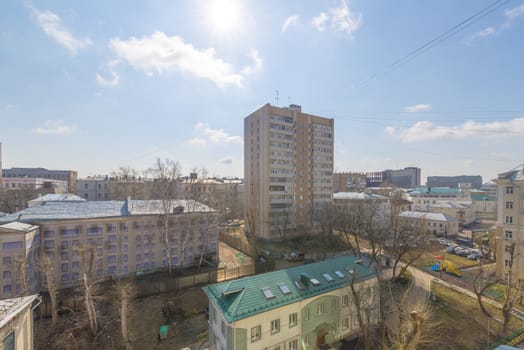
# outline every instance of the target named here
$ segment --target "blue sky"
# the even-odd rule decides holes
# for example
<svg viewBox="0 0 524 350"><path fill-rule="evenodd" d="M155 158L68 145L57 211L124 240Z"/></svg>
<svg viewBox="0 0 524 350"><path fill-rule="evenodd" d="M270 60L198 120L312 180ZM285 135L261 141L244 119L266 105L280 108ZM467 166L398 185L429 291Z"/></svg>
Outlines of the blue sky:
<svg viewBox="0 0 524 350"><path fill-rule="evenodd" d="M80 175L107 174L123 165L146 170L158 157L178 160L186 174L194 167L206 167L212 175L243 176L242 119L267 101L276 105L276 90L280 91L278 105L300 104L307 113L335 118L335 170L340 171L371 171L419 165L424 175L481 174L486 180L523 162L524 136L524 1L502 1L499 8L416 58L392 70L389 65L494 1L318 1L242 1L238 0L180 1L87 1L81 2L1 0L0 4L0 140L3 144L3 167L21 166L79 170Z"/></svg>

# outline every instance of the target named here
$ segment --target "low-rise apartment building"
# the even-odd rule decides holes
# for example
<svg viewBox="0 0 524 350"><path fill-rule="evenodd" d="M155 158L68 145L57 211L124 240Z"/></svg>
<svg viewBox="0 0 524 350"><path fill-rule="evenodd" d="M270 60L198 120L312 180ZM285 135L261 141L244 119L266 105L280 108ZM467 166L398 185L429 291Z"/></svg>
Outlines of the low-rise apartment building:
<svg viewBox="0 0 524 350"><path fill-rule="evenodd" d="M440 213L445 214L454 218L458 221L458 225L461 227L472 223L476 221L476 215L472 202L465 202L443 201L438 201L429 207L427 211L434 213Z"/></svg>
<svg viewBox="0 0 524 350"><path fill-rule="evenodd" d="M356 206L360 206L360 209L372 216L373 223L375 223L378 227L386 229L390 227L391 223L391 205L389 197L371 193L359 192L339 192L334 194L334 203L336 207L343 210L345 208L350 210Z"/></svg>
<svg viewBox="0 0 524 350"><path fill-rule="evenodd" d="M376 273L373 265L369 266L368 258L358 258L352 255L337 258L207 286L203 289L209 299L209 345L211 349L251 350L264 349L296 350L301 349L316 349L360 333L361 327L358 321L354 295L350 289L353 283L361 308L361 312L369 316L367 325L375 325L379 318L379 293Z"/></svg>
<svg viewBox="0 0 524 350"><path fill-rule="evenodd" d="M40 258L48 260L55 274L58 288L74 286L78 281L82 271L90 270L96 278L118 277L138 273L145 273L169 267L180 268L194 265L201 255L208 257L216 256L218 236L218 221L216 211L198 202L190 200L175 200L167 202L168 232L165 232L165 203L159 200L129 200L123 201L82 201L46 202L0 218L0 222L9 222L16 221L39 226ZM43 270L41 281L45 285Z"/></svg>
<svg viewBox="0 0 524 350"><path fill-rule="evenodd" d="M412 201L411 210L416 211L428 211L428 209L439 201L457 201L461 202L466 201L470 201L470 188L469 184L461 184L459 188L441 187L420 187L407 192L407 199Z"/></svg>
<svg viewBox="0 0 524 350"><path fill-rule="evenodd" d="M416 232L417 228L418 231L439 236L454 236L458 234L458 221L453 217L446 214L414 211L406 211L399 214L398 216L403 226L412 226Z"/></svg>

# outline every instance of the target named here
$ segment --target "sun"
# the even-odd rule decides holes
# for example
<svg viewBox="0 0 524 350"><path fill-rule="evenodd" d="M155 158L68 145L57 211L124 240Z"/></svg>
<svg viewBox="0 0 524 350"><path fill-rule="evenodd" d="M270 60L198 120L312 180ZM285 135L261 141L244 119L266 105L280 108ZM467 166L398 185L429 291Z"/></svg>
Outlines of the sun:
<svg viewBox="0 0 524 350"><path fill-rule="evenodd" d="M206 3L206 21L213 31L214 31L218 34L225 35L229 35L240 29L242 18L241 14L242 10L239 0L208 0Z"/></svg>

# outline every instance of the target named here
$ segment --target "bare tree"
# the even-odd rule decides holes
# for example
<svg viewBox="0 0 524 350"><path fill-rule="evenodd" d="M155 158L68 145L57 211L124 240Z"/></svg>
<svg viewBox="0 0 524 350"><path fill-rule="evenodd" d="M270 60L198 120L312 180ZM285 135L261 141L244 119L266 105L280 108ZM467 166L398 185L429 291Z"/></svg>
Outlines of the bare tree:
<svg viewBox="0 0 524 350"><path fill-rule="evenodd" d="M130 349L127 323L128 307L133 295L132 290L133 286L130 282L123 279L118 279L114 284L113 289L114 295L114 299L119 303L120 309L120 322L122 338L125 345L126 349Z"/></svg>
<svg viewBox="0 0 524 350"><path fill-rule="evenodd" d="M172 274L171 244L172 240L170 238L170 223L171 217L176 210L175 203L179 191L180 177L180 165L178 162L168 159L163 161L158 157L155 166L150 171L154 179L154 193L158 200L160 200L162 214L159 215L161 225L158 226L163 230L160 233L161 241L163 241L167 261L168 273Z"/></svg>
<svg viewBox="0 0 524 350"><path fill-rule="evenodd" d="M513 241L510 245L506 246L506 252L509 253L509 258L507 261L508 271L505 284L504 298L501 306L502 324L501 335L503 336L507 335L513 307L515 303L522 295L522 285L521 281L513 282L513 266L515 255L515 244ZM482 276L486 273L481 266L474 280L474 289L481 311L489 318L496 320L495 315L488 311L485 304L484 297L485 292L491 287L499 283L505 283L503 281L493 279L483 280Z"/></svg>
<svg viewBox="0 0 524 350"><path fill-rule="evenodd" d="M81 248L80 251L81 281L81 285L84 301L84 305L87 315L87 321L90 329L93 336L95 336L98 330L98 319L95 304L95 296L97 289L97 282L99 281L94 280L92 276L94 263L94 247L89 247L87 248Z"/></svg>
<svg viewBox="0 0 524 350"><path fill-rule="evenodd" d="M46 285L48 293L50 298L51 304L51 309L52 327L56 326L58 321L58 300L57 302L58 293L56 285L56 273L54 265L51 260L49 256L43 253L41 259L40 267L45 277Z"/></svg>

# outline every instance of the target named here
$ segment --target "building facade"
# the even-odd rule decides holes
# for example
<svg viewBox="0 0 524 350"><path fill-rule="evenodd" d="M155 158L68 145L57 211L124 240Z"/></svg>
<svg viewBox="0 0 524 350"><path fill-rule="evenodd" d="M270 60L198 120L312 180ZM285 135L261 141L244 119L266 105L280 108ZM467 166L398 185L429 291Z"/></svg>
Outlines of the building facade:
<svg viewBox="0 0 524 350"><path fill-rule="evenodd" d="M317 349L342 339L358 335L361 330L354 301L358 299L362 314L369 315L367 326L372 327L377 324L379 317L379 295L376 272L366 257L358 258L351 254L337 258L212 285L203 288L209 299L209 345L211 349L251 350L264 349L280 349L284 350ZM352 283L357 294L353 294L350 287Z"/></svg>
<svg viewBox="0 0 524 350"><path fill-rule="evenodd" d="M75 193L80 196L86 200L112 200L115 199L111 197L110 184L111 186L110 179L107 177L98 178L90 178L78 179Z"/></svg>
<svg viewBox="0 0 524 350"><path fill-rule="evenodd" d="M17 296L38 293L40 286L40 279L38 261L40 242L39 227L35 225L27 224L16 222L0 225L0 229L1 269L2 277L0 281L0 299L16 297Z"/></svg>
<svg viewBox="0 0 524 350"><path fill-rule="evenodd" d="M367 182L365 173L343 172L341 173L334 173L333 178L333 192L357 192L364 191L366 188Z"/></svg>
<svg viewBox="0 0 524 350"><path fill-rule="evenodd" d="M497 251L496 259L497 263L496 268L497 277L505 279L510 268L511 254L511 247L514 243L513 266L512 270L513 272L514 281L521 283L524 281L524 252L521 250L524 245L524 168L522 165L521 168L500 174L495 181L498 186L498 196L497 227L498 234L496 247Z"/></svg>
<svg viewBox="0 0 524 350"><path fill-rule="evenodd" d="M30 350L34 349L33 332L34 322L33 311L41 302L41 298L37 295L31 295L29 296L0 300L0 348L4 350Z"/></svg>
<svg viewBox="0 0 524 350"><path fill-rule="evenodd" d="M279 229L284 224L292 231L311 228L315 214L327 203L332 203L333 170L334 120L309 114L303 113L300 106L294 105L284 108L277 107L266 104L244 119L244 162L246 218L255 235L267 239L277 238Z"/></svg>
<svg viewBox="0 0 524 350"><path fill-rule="evenodd" d="M94 278L105 278L147 273L168 267L183 268L195 265L202 255L208 259L216 259L218 240L218 223L216 211L196 201L186 200L169 201L168 230L166 235L164 203L158 200L129 200L123 201L86 201L46 202L0 218L0 222L10 222L10 224L29 223L39 227L40 260L44 259L54 275L58 289L77 285L82 271L91 271ZM40 282L44 288L46 271L39 271L41 277ZM24 242L18 239L16 249Z"/></svg>
<svg viewBox="0 0 524 350"><path fill-rule="evenodd" d="M459 231L458 222L455 218L445 214L439 213L433 213L414 211L407 211L399 214L398 217L402 226L410 226L421 232L438 236L444 236L448 237L457 235Z"/></svg>
<svg viewBox="0 0 524 350"><path fill-rule="evenodd" d="M471 183L471 188L476 189L480 189L482 186L482 176L478 175L462 175L458 176L427 176L427 187L443 187L458 188L461 183Z"/></svg>
<svg viewBox="0 0 524 350"><path fill-rule="evenodd" d="M477 220L476 213L475 209L472 202L465 202L443 201L438 201L429 207L428 211L434 213L440 213L445 214L454 218L458 221L459 227L462 227L473 223Z"/></svg>
<svg viewBox="0 0 524 350"><path fill-rule="evenodd" d="M75 193L76 189L76 184L78 177L77 172L72 170L50 170L43 168L12 168L8 169L2 169L2 174L4 179L9 177L16 178L28 177L29 178L39 178L59 180L66 181L68 185L67 192L71 193Z"/></svg>
<svg viewBox="0 0 524 350"><path fill-rule="evenodd" d="M334 194L334 203L336 207L343 210L345 209L350 210L356 206L360 206L364 211L368 211L368 215L372 215L372 220L376 227L382 229L388 229L391 225L391 211L392 211L390 198L388 197L376 194L361 192L339 192Z"/></svg>
<svg viewBox="0 0 524 350"><path fill-rule="evenodd" d="M428 211L430 207L440 201L448 201L459 202L470 201L470 191L469 187L464 185L465 186L459 188L439 187L435 188L431 187L420 187L407 192L407 199L411 201L411 210L416 211Z"/></svg>
<svg viewBox="0 0 524 350"><path fill-rule="evenodd" d="M402 188L415 188L420 186L421 182L421 169L417 167L407 167L403 169L391 170L384 170L384 181L391 185L393 185Z"/></svg>

